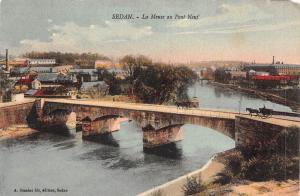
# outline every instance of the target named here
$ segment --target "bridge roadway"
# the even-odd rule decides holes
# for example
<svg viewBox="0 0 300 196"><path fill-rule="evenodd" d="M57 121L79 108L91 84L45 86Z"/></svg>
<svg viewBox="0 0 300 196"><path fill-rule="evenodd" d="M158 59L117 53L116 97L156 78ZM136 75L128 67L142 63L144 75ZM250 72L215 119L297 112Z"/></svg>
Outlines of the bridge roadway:
<svg viewBox="0 0 300 196"><path fill-rule="evenodd" d="M300 127L300 118L294 117L277 116L273 116L268 118L263 118L256 116L251 116L247 113L242 112L242 113L226 110L221 110L202 108L188 108L182 109L175 106L160 105L148 104L135 103L121 102L105 101L97 100L83 100L61 99L45 99L45 102L62 103L70 104L91 106L123 109L141 111L148 111L164 113L168 113L177 114L206 117L211 117L229 119L235 119L236 116L241 116L258 121L261 121L267 123L281 126L286 127L292 126L292 125Z"/></svg>

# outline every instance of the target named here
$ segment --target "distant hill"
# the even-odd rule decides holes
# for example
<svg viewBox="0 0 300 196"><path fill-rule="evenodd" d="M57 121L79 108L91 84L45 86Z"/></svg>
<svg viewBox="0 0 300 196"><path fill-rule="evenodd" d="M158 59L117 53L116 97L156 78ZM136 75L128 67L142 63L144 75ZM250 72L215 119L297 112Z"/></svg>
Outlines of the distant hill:
<svg viewBox="0 0 300 196"><path fill-rule="evenodd" d="M206 67L212 67L216 68L221 67L237 67L243 64L246 64L250 62L236 61L201 61L199 62L194 62L188 65L188 66L193 68Z"/></svg>

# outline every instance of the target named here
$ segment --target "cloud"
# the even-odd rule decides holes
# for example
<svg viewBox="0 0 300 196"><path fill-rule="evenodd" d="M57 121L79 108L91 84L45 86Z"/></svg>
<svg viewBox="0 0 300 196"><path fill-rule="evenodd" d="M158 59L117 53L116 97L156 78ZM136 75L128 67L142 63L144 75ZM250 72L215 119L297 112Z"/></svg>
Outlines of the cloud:
<svg viewBox="0 0 300 196"><path fill-rule="evenodd" d="M295 22L291 21L293 22L288 22L279 24L275 24L255 25L246 25L234 26L218 27L200 30L198 31L186 31L175 33L177 35L181 35L200 34L226 34L235 33L254 32L269 31L273 31L277 30L284 29L296 26L300 26L300 22L296 21Z"/></svg>
<svg viewBox="0 0 300 196"><path fill-rule="evenodd" d="M50 35L49 37L49 41L41 41L37 39L25 39L20 41L21 47L17 50L22 51L30 51L34 50L53 51L68 51L72 52L91 51L98 51L100 47L104 47L107 44L115 44L119 42L123 42L134 41L146 36L149 36L153 34L152 27L150 26L136 27L130 23L126 22L115 22L105 21L105 25L98 25L92 24L88 26L80 26L72 22L68 22L63 25L52 25L48 30Z"/></svg>
<svg viewBox="0 0 300 196"><path fill-rule="evenodd" d="M300 4L300 0L289 0L294 3Z"/></svg>
<svg viewBox="0 0 300 196"><path fill-rule="evenodd" d="M221 4L217 10L217 14L213 16L208 16L198 20L189 20L191 19L178 20L171 24L170 27L181 28L188 28L192 27L196 28L201 27L212 26L230 24L239 24L260 21L258 20L263 20L267 19L271 17L270 15L266 14L260 10L255 6L249 4L235 5L225 4Z"/></svg>
<svg viewBox="0 0 300 196"><path fill-rule="evenodd" d="M238 33L243 32L251 32L268 31L277 30L300 25L300 21L278 20L275 22L273 15L253 5L247 4L237 5L221 4L217 10L217 14L213 16L209 16L198 20L188 20L190 19L179 20L168 26L172 28L177 28L177 32L174 34L181 35L195 34L199 33L212 34Z"/></svg>

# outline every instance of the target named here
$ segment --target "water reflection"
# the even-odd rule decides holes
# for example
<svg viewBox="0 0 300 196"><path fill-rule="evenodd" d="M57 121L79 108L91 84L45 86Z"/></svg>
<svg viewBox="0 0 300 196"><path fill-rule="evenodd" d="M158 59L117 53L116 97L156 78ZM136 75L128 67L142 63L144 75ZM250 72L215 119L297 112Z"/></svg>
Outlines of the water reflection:
<svg viewBox="0 0 300 196"><path fill-rule="evenodd" d="M101 146L101 147L88 152L80 155L79 158L79 159L84 160L99 160L110 161L116 159L120 156L120 150L117 148L113 148L109 146Z"/></svg>
<svg viewBox="0 0 300 196"><path fill-rule="evenodd" d="M181 146L179 142L175 143L173 143L175 142L171 143L156 147L152 148L144 148L144 152L148 154L153 154L162 157L167 158L174 159L178 160L182 158L182 150Z"/></svg>
<svg viewBox="0 0 300 196"><path fill-rule="evenodd" d="M210 84L202 83L197 83L192 87L190 88L188 93L190 97L197 97L202 108L225 109L239 111L244 112L247 107L256 108L263 107L264 105L268 108L279 111L284 111L289 112L293 111L289 107L279 104L273 103L264 99L262 99L254 95L251 95L219 87L214 86Z"/></svg>
<svg viewBox="0 0 300 196"><path fill-rule="evenodd" d="M64 125L52 125L54 126L50 126L42 129L39 131L44 131L56 134L63 136L72 137L74 137L76 133L76 129L74 128L75 129L70 129L68 128Z"/></svg>
<svg viewBox="0 0 300 196"><path fill-rule="evenodd" d="M105 133L103 134L87 136L84 137L84 140L91 141L97 143L111 146L115 147L119 147L120 146L117 140L113 137L112 133Z"/></svg>
<svg viewBox="0 0 300 196"><path fill-rule="evenodd" d="M72 148L76 146L77 141L73 140L69 141L68 141L60 143L53 145L53 147L57 148L59 150L66 150Z"/></svg>

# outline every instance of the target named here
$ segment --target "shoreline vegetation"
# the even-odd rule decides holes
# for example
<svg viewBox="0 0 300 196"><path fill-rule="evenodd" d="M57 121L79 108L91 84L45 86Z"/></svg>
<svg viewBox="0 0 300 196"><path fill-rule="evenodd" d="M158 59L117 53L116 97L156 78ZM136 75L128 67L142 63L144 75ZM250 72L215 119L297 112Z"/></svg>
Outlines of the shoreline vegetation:
<svg viewBox="0 0 300 196"><path fill-rule="evenodd" d="M173 196L196 195L202 196L209 195L224 195L237 196L244 195L242 196L255 195L274 195L297 196L299 192L299 179L275 180L273 179L261 181L241 180L235 181L225 184L221 184L217 182L223 172L226 172L228 158L237 152L235 148L230 150L218 153L211 158L204 166L199 169L177 178L166 183L155 187L142 193L138 194L138 196L167 196L171 195Z"/></svg>
<svg viewBox="0 0 300 196"><path fill-rule="evenodd" d="M288 98L286 99L283 97L273 93L266 91L262 91L255 89L251 89L247 88L239 87L237 85L218 83L220 82L209 82L209 84L215 86L225 88L232 90L238 91L239 92L246 93L251 96L252 95L263 99L267 99L269 101L287 106L291 108L293 112L300 112L300 103L289 99Z"/></svg>
<svg viewBox="0 0 300 196"><path fill-rule="evenodd" d="M189 195L276 195L280 192L281 195L298 195L299 191L299 141L300 131L298 127L289 127L288 129L279 133L275 137L270 137L270 141L258 146L237 147L217 154L204 166L200 169L178 178L165 184L159 186L140 194L139 196L157 196L172 195L176 196ZM219 163L223 167L216 167Z"/></svg>

